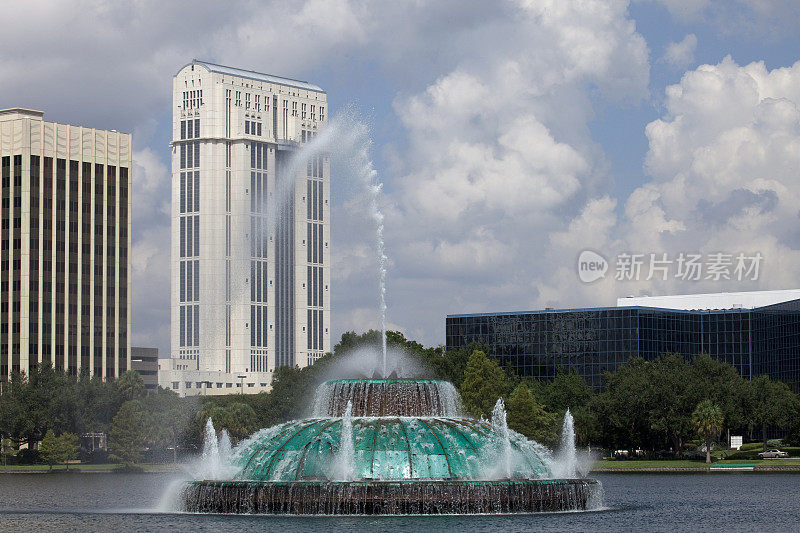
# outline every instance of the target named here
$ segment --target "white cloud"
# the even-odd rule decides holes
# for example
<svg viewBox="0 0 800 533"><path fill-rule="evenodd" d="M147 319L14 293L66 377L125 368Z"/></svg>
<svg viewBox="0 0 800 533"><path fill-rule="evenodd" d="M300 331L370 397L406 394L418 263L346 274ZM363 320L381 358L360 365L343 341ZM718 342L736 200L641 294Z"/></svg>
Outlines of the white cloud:
<svg viewBox="0 0 800 533"><path fill-rule="evenodd" d="M697 45L697 37L693 34L688 34L681 42L673 42L668 45L662 58L668 64L676 68L682 69L687 67L694 62L694 55Z"/></svg>
<svg viewBox="0 0 800 533"><path fill-rule="evenodd" d="M665 117L648 124L646 131L650 145L645 164L654 181L634 191L625 204L625 219L620 228L629 245L641 251L753 253L759 251L764 255L763 276L750 287L769 289L794 287L798 285L796 273L800 267L800 234L797 229L800 190L797 185L797 170L800 166L800 61L791 67L768 70L762 61L740 67L729 56L716 65L703 65L685 74L680 83L667 89ZM675 291L677 284L660 285L660 292ZM720 290L723 284L705 283L706 290Z"/></svg>

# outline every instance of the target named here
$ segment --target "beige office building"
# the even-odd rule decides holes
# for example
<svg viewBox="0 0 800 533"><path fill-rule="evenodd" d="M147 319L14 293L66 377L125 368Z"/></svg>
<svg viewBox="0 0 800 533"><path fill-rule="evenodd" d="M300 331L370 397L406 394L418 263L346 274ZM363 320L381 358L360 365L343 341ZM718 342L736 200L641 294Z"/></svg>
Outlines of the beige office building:
<svg viewBox="0 0 800 533"><path fill-rule="evenodd" d="M330 349L330 166L327 154L297 157L326 123L326 93L318 86L309 83L195 60L180 69L173 79L171 337L171 359L160 361L159 384L182 395L252 393L269 389L274 368L283 365L307 366Z"/></svg>
<svg viewBox="0 0 800 533"><path fill-rule="evenodd" d="M105 378L118 376L130 367L130 254L131 245L130 194L132 140L129 134L44 121L42 111L15 108L0 110L1 212L0 243L0 380L8 380L13 372L28 372L43 362L75 375L84 372Z"/></svg>

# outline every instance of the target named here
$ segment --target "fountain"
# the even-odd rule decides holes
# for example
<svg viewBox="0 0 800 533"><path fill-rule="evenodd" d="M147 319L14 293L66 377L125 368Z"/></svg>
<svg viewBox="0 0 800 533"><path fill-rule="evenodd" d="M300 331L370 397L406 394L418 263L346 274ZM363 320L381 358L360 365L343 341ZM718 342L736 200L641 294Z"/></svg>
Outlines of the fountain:
<svg viewBox="0 0 800 533"><path fill-rule="evenodd" d="M179 498L185 512L224 513L338 515L520 513L551 511L584 510L592 505L601 486L595 480L583 478L556 478L553 474L557 467L549 450L506 427L503 405L499 401L491 422L462 417L458 394L449 382L420 379L349 379L328 381L319 387L312 418L292 421L259 431L233 448L229 461L232 474L228 479L205 479L188 482Z"/></svg>

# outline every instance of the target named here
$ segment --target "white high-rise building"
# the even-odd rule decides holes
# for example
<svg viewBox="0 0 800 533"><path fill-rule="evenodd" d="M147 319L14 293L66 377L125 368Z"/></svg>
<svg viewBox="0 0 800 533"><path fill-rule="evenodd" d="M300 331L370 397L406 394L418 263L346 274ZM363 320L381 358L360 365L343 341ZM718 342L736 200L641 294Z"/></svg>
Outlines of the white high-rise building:
<svg viewBox="0 0 800 533"><path fill-rule="evenodd" d="M171 301L171 358L160 363L159 384L182 395L252 393L269 389L273 370L280 365L306 366L330 350L330 158L323 153L306 158L301 151L324 125L327 117L326 93L318 86L309 83L194 60L179 70L173 82Z"/></svg>

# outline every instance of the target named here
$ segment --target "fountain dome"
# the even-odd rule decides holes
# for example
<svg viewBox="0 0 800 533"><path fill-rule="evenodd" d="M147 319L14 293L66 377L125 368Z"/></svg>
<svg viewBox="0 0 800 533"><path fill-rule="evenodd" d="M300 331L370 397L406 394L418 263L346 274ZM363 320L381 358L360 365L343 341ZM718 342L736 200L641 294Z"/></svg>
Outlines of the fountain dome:
<svg viewBox="0 0 800 533"><path fill-rule="evenodd" d="M320 385L315 400L313 417L263 429L238 445L232 457L232 475L226 480L191 481L183 494L184 509L195 512L326 514L419 514L548 511L586 509L597 482L584 479L552 479L550 450L512 431L501 431L492 423L461 416L458 394L451 383L435 380L375 379L371 380L333 380Z"/></svg>

